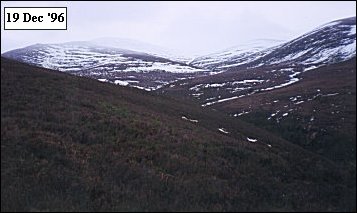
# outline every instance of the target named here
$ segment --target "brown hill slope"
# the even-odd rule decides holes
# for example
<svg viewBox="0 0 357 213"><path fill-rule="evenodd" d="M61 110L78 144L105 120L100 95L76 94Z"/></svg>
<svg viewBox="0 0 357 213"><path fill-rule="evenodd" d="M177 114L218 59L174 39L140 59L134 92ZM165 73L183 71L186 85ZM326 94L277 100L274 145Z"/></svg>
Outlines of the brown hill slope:
<svg viewBox="0 0 357 213"><path fill-rule="evenodd" d="M355 167L356 154L356 58L347 61L302 72L296 76L299 80L292 84L284 87L268 90L273 87L272 82L276 84L282 84L287 81L282 77L292 73L291 70L277 66L244 70L243 69L236 72L227 72L216 75L199 78L184 82L177 82L175 86L169 85L161 91L172 96L187 98L193 93L202 94L195 98L200 104L215 103L205 107L220 111L255 124L279 135L286 139L299 145L304 148L327 157L335 162L351 164ZM217 99L226 99L231 97L242 96L242 97L218 103ZM246 79L257 79L246 83L233 84L228 82L244 82Z"/></svg>
<svg viewBox="0 0 357 213"><path fill-rule="evenodd" d="M99 82L95 80L72 76L58 72L34 67L2 58L1 63L1 211L8 211L154 211L194 210L245 211L304 210L302 211L335 210L348 211L355 210L355 168L350 169L338 167L334 163L253 126L220 113L191 104L137 90ZM248 143L245 137L253 137L259 140L255 143ZM221 126L231 133L226 134L218 132ZM189 121L181 118L183 115L198 122Z"/></svg>

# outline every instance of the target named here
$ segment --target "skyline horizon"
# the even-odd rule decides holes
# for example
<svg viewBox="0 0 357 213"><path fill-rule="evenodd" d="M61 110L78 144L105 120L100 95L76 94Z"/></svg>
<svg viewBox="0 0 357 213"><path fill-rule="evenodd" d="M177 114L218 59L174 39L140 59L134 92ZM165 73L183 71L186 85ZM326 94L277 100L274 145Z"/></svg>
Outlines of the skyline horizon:
<svg viewBox="0 0 357 213"><path fill-rule="evenodd" d="M164 48L177 55L182 56L193 57L210 54L234 47L238 47L250 41L262 39L268 39L290 41L330 22L347 18L356 17L355 6L355 2L327 2L323 4L316 2L258 2L233 2L208 2L204 4L196 2L191 3L183 2L144 2L140 4L127 2L89 2L85 5L81 2L2 2L2 8L6 6L32 5L43 6L68 6L69 30L62 31L30 30L26 31L22 30L14 31L1 29L1 53L38 43L45 44L56 44L77 41L88 41L105 38L126 39ZM305 9L304 14L289 11L293 5L297 9ZM91 13L95 8L99 12L96 20ZM331 11L327 13L316 13L315 9L319 9L323 12ZM81 12L84 8L88 8L85 12ZM336 10L339 6L342 10ZM110 17L112 22L107 21ZM107 12L100 16L102 12Z"/></svg>
<svg viewBox="0 0 357 213"><path fill-rule="evenodd" d="M157 44L146 42L140 40L129 38L117 37L111 36L107 36L99 37L87 40L69 40L61 42L38 42L30 44L27 44L21 47L17 47L13 49L3 50L1 47L1 54L14 50L19 49L38 44L48 45L55 44L63 44L75 42L93 42L97 40L106 39L128 40L128 41L132 42L136 42L148 45L151 45L159 48L163 48L166 52L175 56L182 57L193 58L208 55L217 53L228 50L234 48L238 48L242 46L249 44L249 42L260 41L265 41L269 40L278 42L279 41L281 43L276 45L280 45L286 43L300 37L313 31L323 26L333 22L345 19L354 18L356 18L356 16L351 16L353 17L348 17L331 21L326 23L321 24L309 31L290 39L284 39L286 40L275 38L259 38L242 41L241 45L236 45L225 47L218 49L213 52L208 52L203 54L187 55L181 54L177 54L176 50L167 47L161 46ZM126 50L140 51L140 50L133 48L135 49L128 49ZM121 48L119 47L111 46L109 47L115 48ZM98 45L108 47L110 46L108 45ZM150 54L150 53L146 51L141 52L146 53ZM125 49L127 48L123 48L121 49ZM150 52L153 53L155 52Z"/></svg>

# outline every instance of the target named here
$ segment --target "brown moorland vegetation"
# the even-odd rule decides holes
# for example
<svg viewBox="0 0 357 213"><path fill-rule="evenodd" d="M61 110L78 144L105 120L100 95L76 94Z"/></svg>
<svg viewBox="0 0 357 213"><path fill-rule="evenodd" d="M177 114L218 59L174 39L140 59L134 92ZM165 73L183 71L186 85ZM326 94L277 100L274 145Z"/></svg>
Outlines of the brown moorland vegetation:
<svg viewBox="0 0 357 213"><path fill-rule="evenodd" d="M342 167L330 160L306 150L270 133L238 119L234 119L219 112L209 109L203 109L198 105L168 97L164 97L132 88L127 88L28 65L2 58L1 63L1 211L209 211L356 211L355 167ZM258 138L256 143L247 142L246 137ZM225 127L229 134L220 133L217 128ZM195 123L180 118L183 116L199 121Z"/></svg>

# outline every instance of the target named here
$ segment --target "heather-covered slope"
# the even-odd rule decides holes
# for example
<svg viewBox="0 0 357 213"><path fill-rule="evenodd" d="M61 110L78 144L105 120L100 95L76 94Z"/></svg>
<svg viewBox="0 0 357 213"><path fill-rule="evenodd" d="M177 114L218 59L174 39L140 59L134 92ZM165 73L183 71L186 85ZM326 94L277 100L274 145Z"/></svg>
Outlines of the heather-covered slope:
<svg viewBox="0 0 357 213"><path fill-rule="evenodd" d="M213 76L209 76L178 82L163 88L162 92L168 95L189 99L190 97L203 106L225 112L234 118L246 120L275 133L280 135L286 139L314 152L325 156L337 162L350 163L355 166L356 156L356 63L356 58L344 62L323 66L316 69L304 70L297 68L282 68L278 66L268 66L264 68L245 69L235 72L225 72ZM283 78L290 75L290 79Z"/></svg>
<svg viewBox="0 0 357 213"><path fill-rule="evenodd" d="M213 211L292 211L297 210L310 211L355 211L355 168L337 166L332 162L240 120L228 117L221 113L182 101L167 97L162 97L132 88L118 86L27 65L2 58L1 63L1 211L8 211L162 211L188 210Z"/></svg>

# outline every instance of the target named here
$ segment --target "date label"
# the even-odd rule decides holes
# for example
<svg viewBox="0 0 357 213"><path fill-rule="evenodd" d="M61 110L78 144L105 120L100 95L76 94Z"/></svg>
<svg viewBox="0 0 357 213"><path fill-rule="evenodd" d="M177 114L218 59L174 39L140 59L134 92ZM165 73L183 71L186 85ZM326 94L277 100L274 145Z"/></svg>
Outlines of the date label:
<svg viewBox="0 0 357 213"><path fill-rule="evenodd" d="M67 30L67 7L36 7L38 8L30 7L4 7L4 30Z"/></svg>

